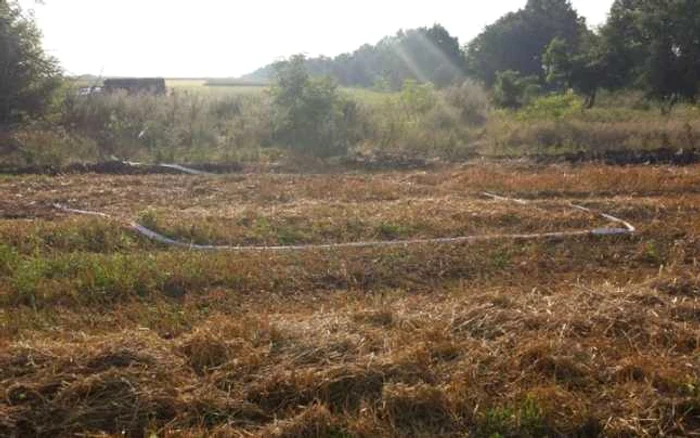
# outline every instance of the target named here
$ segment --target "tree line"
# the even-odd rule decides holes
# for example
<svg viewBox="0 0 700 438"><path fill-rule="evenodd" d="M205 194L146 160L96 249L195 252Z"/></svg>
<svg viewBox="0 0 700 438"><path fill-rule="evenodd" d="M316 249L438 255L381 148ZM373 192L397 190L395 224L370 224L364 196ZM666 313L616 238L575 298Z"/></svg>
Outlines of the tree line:
<svg viewBox="0 0 700 438"><path fill-rule="evenodd" d="M503 107L517 108L528 102L530 96L546 93L574 91L585 98L587 107L593 106L598 90L638 89L644 91L649 98L663 102L669 108L678 101L696 102L700 85L700 0L614 0L605 25L592 30L567 0L528 0L524 8L507 14L485 28L475 39L463 45L441 25L401 31L372 45L367 44L353 52L333 57L306 58L304 65L312 76L332 76L342 86L369 87L384 90L399 90L407 80L433 84L440 89L470 78L484 84L491 91L495 103ZM24 15L16 1L0 0L0 125L39 115L61 83L59 63L42 50L40 34L31 16ZM246 79L273 79L278 65L269 65L249 75Z"/></svg>
<svg viewBox="0 0 700 438"><path fill-rule="evenodd" d="M529 0L524 8L507 14L488 26L474 39L463 46L441 24L404 31L383 39L375 45L365 45L351 53L342 54L334 58L321 57L306 59L307 70L314 76L331 75L342 85L397 90L407 79L432 83L440 88L468 78L477 80L494 92L494 99L500 106L518 108L533 94L572 90L585 97L587 107L593 106L598 90L640 89L649 97L671 105L680 101L696 102L700 85L700 3L696 0L615 0L609 12L607 21L599 29L592 29L567 0ZM264 80L274 77L274 65L269 65L247 76L248 79Z"/></svg>
<svg viewBox="0 0 700 438"><path fill-rule="evenodd" d="M396 90L401 88L406 80L416 80L420 82L431 82L440 87L452 84L463 78L465 73L465 62L464 53L457 38L451 35L443 26L437 24L429 28L425 27L399 32L393 36L385 37L375 45L365 44L354 52L342 54L334 58L324 56L306 59L306 69L314 76L333 76L343 86L368 88L373 87L384 90ZM247 80L268 81L274 78L276 65L271 64L241 78Z"/></svg>

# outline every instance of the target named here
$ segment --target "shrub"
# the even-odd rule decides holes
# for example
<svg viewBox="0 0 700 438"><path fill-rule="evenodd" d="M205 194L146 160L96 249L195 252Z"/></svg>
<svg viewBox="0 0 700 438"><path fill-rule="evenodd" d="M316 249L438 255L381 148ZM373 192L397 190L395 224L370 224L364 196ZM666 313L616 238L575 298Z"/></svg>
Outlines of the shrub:
<svg viewBox="0 0 700 438"><path fill-rule="evenodd" d="M425 84L420 84L414 80L406 80L403 85L400 96L401 102L410 114L423 114L434 108L437 103L437 98L433 85L429 83Z"/></svg>
<svg viewBox="0 0 700 438"><path fill-rule="evenodd" d="M583 103L579 96L571 92L563 94L553 94L535 99L531 102L518 113L518 117L522 119L559 119L565 116L581 112L583 109Z"/></svg>
<svg viewBox="0 0 700 438"><path fill-rule="evenodd" d="M496 81L493 92L493 98L494 102L498 107L512 109L517 109L525 105L533 99L539 92L538 78L532 76L526 77L522 77L518 71L510 71L497 72Z"/></svg>
<svg viewBox="0 0 700 438"><path fill-rule="evenodd" d="M353 141L351 133L356 122L357 107L355 103L338 92L337 84L329 77L311 78L305 66L305 58L300 54L290 60L276 64L276 85L271 89L273 115L274 139L283 146L303 155L307 154L322 158L345 154Z"/></svg>
<svg viewBox="0 0 700 438"><path fill-rule="evenodd" d="M449 105L458 109L460 113L461 121L470 125L481 125L485 123L488 117L490 106L488 96L485 90L477 84L471 81L466 81L461 84L447 88L444 92L445 100Z"/></svg>

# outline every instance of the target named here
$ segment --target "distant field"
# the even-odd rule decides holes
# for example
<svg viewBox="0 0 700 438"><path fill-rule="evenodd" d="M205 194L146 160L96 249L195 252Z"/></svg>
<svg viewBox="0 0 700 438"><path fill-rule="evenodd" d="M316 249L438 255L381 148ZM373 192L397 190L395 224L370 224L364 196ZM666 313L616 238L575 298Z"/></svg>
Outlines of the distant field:
<svg viewBox="0 0 700 438"><path fill-rule="evenodd" d="M268 87L264 84L243 84L231 82L225 82L220 84L212 83L213 79L205 78L187 78L183 79L177 78L166 78L166 86L171 89L180 90L203 91L221 91L233 94L240 93L258 92ZM69 82L76 87L100 86L104 80L100 79L87 80L83 79L76 79Z"/></svg>
<svg viewBox="0 0 700 438"><path fill-rule="evenodd" d="M244 84L229 80L211 79L201 78L203 79L166 79L166 85L170 88L177 90L183 89L213 93L242 94L257 93L269 89L269 85L260 83ZM361 101L371 103L376 103L395 93L388 93L380 92L369 89L343 87L342 91Z"/></svg>
<svg viewBox="0 0 700 438"><path fill-rule="evenodd" d="M546 166L478 163L430 170L318 175L253 173L216 176L156 175L126 176L86 175L2 177L0 183L0 436L439 437L690 436L700 425L700 166ZM143 238L128 228L133 220L184 242L238 245L288 245L560 231L616 226L600 216L570 208L570 201L632 221L639 228L636 235L536 239L502 238L487 242L275 252L203 252L163 246ZM67 214L52 207L55 202L111 214L111 218ZM530 200L527 204L489 199L482 190Z"/></svg>
<svg viewBox="0 0 700 438"><path fill-rule="evenodd" d="M207 79L166 79L166 86L170 88L191 88L202 87L206 83Z"/></svg>
<svg viewBox="0 0 700 438"><path fill-rule="evenodd" d="M230 95L243 94L254 94L269 89L269 85L260 83L244 84L229 80L224 80L212 78L166 78L166 86L170 89L184 91L200 92L210 94L226 94ZM350 95L354 98L362 102L371 103L379 103L385 100L386 96L397 95L396 93L390 93L380 92L370 89L342 87L342 91ZM97 85L101 85L102 81L98 79L92 80L79 79L72 82L75 87L87 87Z"/></svg>
<svg viewBox="0 0 700 438"><path fill-rule="evenodd" d="M167 87L176 90L186 90L210 93L233 94L241 94L258 93L268 88L266 84L243 84L228 80L220 80L208 78L201 79L166 79L166 83Z"/></svg>

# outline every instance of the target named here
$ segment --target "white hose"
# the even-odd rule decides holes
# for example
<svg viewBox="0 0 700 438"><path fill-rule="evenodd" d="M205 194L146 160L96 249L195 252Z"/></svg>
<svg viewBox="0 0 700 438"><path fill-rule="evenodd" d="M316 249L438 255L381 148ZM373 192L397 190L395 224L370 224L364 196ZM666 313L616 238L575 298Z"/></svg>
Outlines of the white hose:
<svg viewBox="0 0 700 438"><path fill-rule="evenodd" d="M615 236L630 235L636 233L636 228L628 222L608 214L597 212L579 205L570 204L572 208L598 215L610 221L621 224L625 228L600 228L596 229L524 234L500 234L467 236L444 238L417 239L388 241L369 241L323 244L294 245L286 246L243 246L221 245L203 245L184 242L172 239L135 222L126 222L127 226L136 232L152 240L168 245L196 250L251 252L262 251L281 252L286 251L321 250L353 248L388 247L398 247L423 244L452 244L494 240L511 239L529 240L593 235L602 236ZM54 204L55 208L68 213L97 216L109 218L110 216L104 213L70 208L60 204ZM515 202L521 204L528 204L525 200L509 198L484 192L483 195L496 200Z"/></svg>
<svg viewBox="0 0 700 438"><path fill-rule="evenodd" d="M592 214L600 216L612 222L618 223L624 226L624 228L606 228L589 230L591 234L601 235L632 234L636 232L636 228L628 222L614 216L601 212L596 212L589 208L579 205L570 203L569 206L576 209ZM482 195L498 200L514 202L523 205L527 205L531 203L528 200L509 198L487 192L482 192Z"/></svg>
<svg viewBox="0 0 700 438"><path fill-rule="evenodd" d="M165 168L179 171L187 174L196 175L206 175L209 173L202 171L175 164L167 164L163 163L153 164L154 165L144 163L127 161L123 161L122 163L135 167L148 166L153 166Z"/></svg>

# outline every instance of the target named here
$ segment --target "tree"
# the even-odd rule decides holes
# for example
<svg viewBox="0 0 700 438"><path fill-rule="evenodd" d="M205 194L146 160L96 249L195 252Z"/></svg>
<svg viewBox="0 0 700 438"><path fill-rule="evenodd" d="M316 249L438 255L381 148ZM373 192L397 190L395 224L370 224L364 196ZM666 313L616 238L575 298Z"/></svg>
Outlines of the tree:
<svg viewBox="0 0 700 438"><path fill-rule="evenodd" d="M343 98L337 91L337 84L330 77L312 78L306 66L306 58L302 55L295 55L288 61L280 62L275 65L275 84L272 88L274 135L277 142L298 153L324 158L345 153L352 142L351 128L354 122L354 103Z"/></svg>
<svg viewBox="0 0 700 438"><path fill-rule="evenodd" d="M700 79L700 3L695 0L676 0L665 2L660 6L657 1L646 1L641 20L641 27L647 30L649 43L644 75L642 79L649 96L672 104L679 100L696 101Z"/></svg>
<svg viewBox="0 0 700 438"><path fill-rule="evenodd" d="M606 86L605 77L606 79L605 59L600 37L590 31L580 43L579 52L573 52L565 40L555 37L547 47L543 55L543 66L545 71L547 83L556 90L563 92L572 89L585 97L584 108L590 108L594 106L598 89Z"/></svg>
<svg viewBox="0 0 700 438"><path fill-rule="evenodd" d="M60 72L57 61L45 53L41 44L41 34L35 24L32 17L24 14L16 2L8 2L0 0L0 125L22 121L27 116L31 117L41 115L50 101L52 95L61 83Z"/></svg>
<svg viewBox="0 0 700 438"><path fill-rule="evenodd" d="M639 0L616 0L612 5L607 22L601 30L601 43L606 72L605 86L612 90L629 87L635 85L641 72L640 68L644 62L646 47L643 46L643 39L641 30L636 23L638 19L637 13Z"/></svg>
<svg viewBox="0 0 700 438"><path fill-rule="evenodd" d="M453 84L463 78L465 73L465 61L464 54L456 37L451 36L449 32L441 25L436 24L432 27L419 29L419 34L422 34L421 39L429 56L425 63L434 66L430 75L430 81L437 87L445 87Z"/></svg>
<svg viewBox="0 0 700 438"><path fill-rule="evenodd" d="M700 88L700 3L696 0L616 0L611 9L609 20L603 30L603 34L607 48L608 69L617 81L613 85L618 87L631 86L641 87L650 98L664 102L670 106L680 100L696 101Z"/></svg>
<svg viewBox="0 0 700 438"><path fill-rule="evenodd" d="M578 49L582 35L587 31L584 19L578 16L568 0L528 0L524 9L508 14L489 26L467 46L467 67L470 74L482 81L489 87L494 85L498 72L510 70L519 72L524 76L537 76L545 84L545 75L542 68L543 62L542 57L548 44L555 38L560 38L574 51Z"/></svg>
<svg viewBox="0 0 700 438"><path fill-rule="evenodd" d="M546 48L543 55L543 66L545 70L546 78L547 83L553 86L560 91L565 91L571 87L571 81L573 64L572 60L573 56L567 42L563 39L559 37L555 37Z"/></svg>

